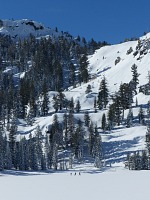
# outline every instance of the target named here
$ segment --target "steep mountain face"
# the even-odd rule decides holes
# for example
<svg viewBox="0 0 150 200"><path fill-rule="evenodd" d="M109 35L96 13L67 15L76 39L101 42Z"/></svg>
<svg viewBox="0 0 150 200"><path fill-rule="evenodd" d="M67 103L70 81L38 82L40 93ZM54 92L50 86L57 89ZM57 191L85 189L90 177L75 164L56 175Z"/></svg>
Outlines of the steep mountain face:
<svg viewBox="0 0 150 200"><path fill-rule="evenodd" d="M46 36L46 35L53 36L58 36L59 34L55 31L49 28L44 27L42 24L31 20L25 19L21 19L23 20L2 20L1 23L0 30L0 34L9 35L14 39L16 40L20 38L26 38L30 36L31 34L35 36L35 37Z"/></svg>

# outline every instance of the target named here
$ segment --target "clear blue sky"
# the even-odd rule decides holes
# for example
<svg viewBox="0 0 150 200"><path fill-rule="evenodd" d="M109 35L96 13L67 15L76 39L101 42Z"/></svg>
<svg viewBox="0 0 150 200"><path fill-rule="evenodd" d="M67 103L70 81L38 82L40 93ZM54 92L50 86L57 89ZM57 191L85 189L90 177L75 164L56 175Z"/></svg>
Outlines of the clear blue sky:
<svg viewBox="0 0 150 200"><path fill-rule="evenodd" d="M85 0L3 0L1 3L0 19L5 19L12 19L10 18L19 19L26 18L41 22L46 26L53 28L57 27L61 31L67 31L74 36L78 35L83 36L88 40L92 38L98 41L102 41L104 40L111 43L118 43L126 38L134 37L138 37L142 35L144 31L150 31L150 0Z"/></svg>

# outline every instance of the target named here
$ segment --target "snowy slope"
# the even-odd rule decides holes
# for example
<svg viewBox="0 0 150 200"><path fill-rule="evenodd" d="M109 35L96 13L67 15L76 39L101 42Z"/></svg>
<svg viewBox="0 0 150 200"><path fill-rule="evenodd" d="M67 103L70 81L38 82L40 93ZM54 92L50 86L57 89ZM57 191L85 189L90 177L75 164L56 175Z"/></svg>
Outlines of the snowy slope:
<svg viewBox="0 0 150 200"><path fill-rule="evenodd" d="M147 47L147 54L141 56L139 61L137 59L140 54L140 49L136 56L132 55L136 50L137 44L138 46L138 41L131 41L125 43L109 46L103 47L95 52L95 54L89 57L89 72L93 78L87 84L82 84L74 89L70 88L66 91L64 93L67 99L71 99L72 96L76 105L77 100L79 100L81 104L81 111L79 114L75 113L74 115L75 119L79 119L84 120L84 112L88 110L91 120L96 124L97 124L101 133L103 142L104 154L106 161L111 162L119 162L124 160L128 152L132 152L137 150L141 150L145 149L145 142L146 126L142 126L138 124L137 119L139 107L134 107L136 99L137 97L139 105L146 105L149 100L150 100L150 96L139 93L134 97L133 109L134 121L134 127L128 128L124 125L117 127L112 131L104 134L100 128L101 126L101 121L103 113L107 113L107 109L95 113L93 106L95 97L98 93L100 82L104 75L107 79L110 93L113 93L118 90L120 83L128 82L132 79L131 66L135 63L138 67L138 73L140 73L139 80L139 86L148 83L147 76L150 64L150 51ZM54 110L51 103L49 112L49 116L45 117L36 118L33 126L29 126L23 121L18 121L18 137L25 134L27 137L30 132L34 133L35 129L38 124L41 128L44 135L52 123L53 118ZM92 88L92 92L89 94L85 94L85 91L88 84L91 84ZM60 123L63 119L63 115L65 111L57 112ZM141 39L142 44L149 41L148 35ZM57 93L52 91L49 94L50 102L52 102L53 95ZM115 61L118 56L122 59L117 65L115 65ZM127 56L127 52L130 48L131 46L134 51ZM125 110L125 118L127 115L129 110ZM146 112L146 108L144 108L145 114Z"/></svg>

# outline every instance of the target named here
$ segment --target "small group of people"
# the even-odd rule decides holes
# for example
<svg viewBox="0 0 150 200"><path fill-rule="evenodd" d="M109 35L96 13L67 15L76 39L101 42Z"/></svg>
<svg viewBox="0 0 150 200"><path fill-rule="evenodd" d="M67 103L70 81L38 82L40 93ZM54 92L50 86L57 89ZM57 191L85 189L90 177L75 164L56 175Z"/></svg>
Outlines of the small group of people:
<svg viewBox="0 0 150 200"><path fill-rule="evenodd" d="M77 172L75 172L74 175L75 177L77 174ZM81 175L81 172L78 172L78 175ZM71 175L73 175L72 171L70 174Z"/></svg>

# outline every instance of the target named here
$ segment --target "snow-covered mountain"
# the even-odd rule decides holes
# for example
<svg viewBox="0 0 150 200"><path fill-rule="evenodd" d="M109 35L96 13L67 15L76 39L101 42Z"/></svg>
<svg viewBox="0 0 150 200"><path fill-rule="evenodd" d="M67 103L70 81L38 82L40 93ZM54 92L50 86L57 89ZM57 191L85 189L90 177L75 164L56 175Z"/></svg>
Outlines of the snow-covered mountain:
<svg viewBox="0 0 150 200"><path fill-rule="evenodd" d="M18 38L22 38L22 39L30 36L31 34L35 36L35 37L48 36L46 35L53 36L58 36L59 33L54 30L47 28L42 24L32 20L27 19L24 19L20 20L3 20L1 21L0 34L9 35L14 39L17 40Z"/></svg>

